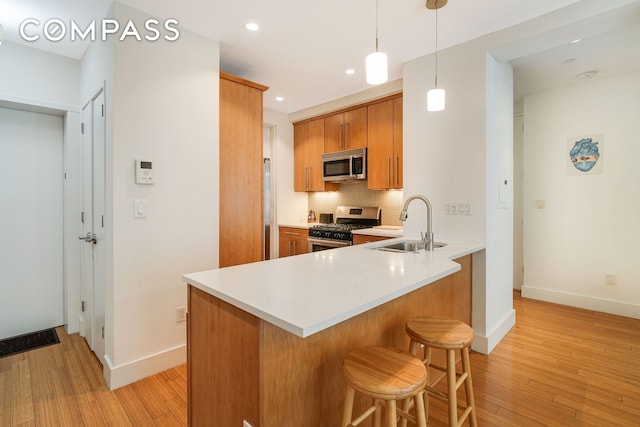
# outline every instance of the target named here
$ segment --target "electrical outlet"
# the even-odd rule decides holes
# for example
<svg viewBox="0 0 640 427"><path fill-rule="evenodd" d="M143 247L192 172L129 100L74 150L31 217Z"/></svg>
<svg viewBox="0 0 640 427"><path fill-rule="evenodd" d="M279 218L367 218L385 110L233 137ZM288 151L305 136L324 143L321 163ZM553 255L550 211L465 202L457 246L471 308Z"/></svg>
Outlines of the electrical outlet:
<svg viewBox="0 0 640 427"><path fill-rule="evenodd" d="M178 323L186 321L186 307L184 306L180 306L176 308L176 323Z"/></svg>
<svg viewBox="0 0 640 427"><path fill-rule="evenodd" d="M606 274L605 279L605 283L606 285L615 286L616 284L616 275L614 274Z"/></svg>

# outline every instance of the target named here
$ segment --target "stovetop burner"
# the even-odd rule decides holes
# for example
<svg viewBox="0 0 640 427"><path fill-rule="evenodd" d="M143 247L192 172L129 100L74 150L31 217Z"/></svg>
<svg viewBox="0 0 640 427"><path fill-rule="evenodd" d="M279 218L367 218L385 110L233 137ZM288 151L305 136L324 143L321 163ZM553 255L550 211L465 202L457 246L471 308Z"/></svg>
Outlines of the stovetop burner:
<svg viewBox="0 0 640 427"><path fill-rule="evenodd" d="M352 224L331 223L329 224L320 224L312 226L311 229L323 230L332 231L350 231L365 228L369 228L374 225Z"/></svg>
<svg viewBox="0 0 640 427"><path fill-rule="evenodd" d="M309 229L309 237L326 239L352 241L352 230L367 228L380 225L381 217L381 210L377 207L366 207L338 206L336 213L336 223L326 224L320 224L313 226Z"/></svg>

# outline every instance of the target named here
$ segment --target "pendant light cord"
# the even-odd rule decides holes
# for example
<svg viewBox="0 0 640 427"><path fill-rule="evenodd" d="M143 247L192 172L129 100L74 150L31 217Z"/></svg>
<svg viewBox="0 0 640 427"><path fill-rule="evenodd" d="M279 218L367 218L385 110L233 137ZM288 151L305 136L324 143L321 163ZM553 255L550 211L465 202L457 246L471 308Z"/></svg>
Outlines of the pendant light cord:
<svg viewBox="0 0 640 427"><path fill-rule="evenodd" d="M379 6L379 0L376 0L376 35L375 39L376 43L376 52L378 52L378 34L379 10L378 12Z"/></svg>
<svg viewBox="0 0 640 427"><path fill-rule="evenodd" d="M437 13L438 7L438 1L436 0L435 5L435 19L436 23L435 27L435 87L437 90L438 84L438 76L437 78L438 70L438 11Z"/></svg>

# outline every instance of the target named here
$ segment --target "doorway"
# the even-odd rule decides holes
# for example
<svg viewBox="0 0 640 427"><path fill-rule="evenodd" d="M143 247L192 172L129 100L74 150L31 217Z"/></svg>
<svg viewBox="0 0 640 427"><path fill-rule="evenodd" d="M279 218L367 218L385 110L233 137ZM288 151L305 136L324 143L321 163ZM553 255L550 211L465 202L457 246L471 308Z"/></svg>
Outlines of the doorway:
<svg viewBox="0 0 640 427"><path fill-rule="evenodd" d="M64 323L63 293L63 169L64 125L62 116L8 108L0 108L0 192L2 199L0 214L0 304L0 339L61 325Z"/></svg>
<svg viewBox="0 0 640 427"><path fill-rule="evenodd" d="M264 168L263 175L264 230L263 238L264 246L264 260L274 259L278 257L277 251L278 243L278 229L276 220L277 216L276 191L276 125L270 124L264 124L263 129L263 164Z"/></svg>
<svg viewBox="0 0 640 427"><path fill-rule="evenodd" d="M105 283L106 277L105 206L105 107L104 90L100 90L84 107L82 111L82 183L81 202L82 210L80 218L81 224L81 282L82 308L80 332L101 362L105 366Z"/></svg>

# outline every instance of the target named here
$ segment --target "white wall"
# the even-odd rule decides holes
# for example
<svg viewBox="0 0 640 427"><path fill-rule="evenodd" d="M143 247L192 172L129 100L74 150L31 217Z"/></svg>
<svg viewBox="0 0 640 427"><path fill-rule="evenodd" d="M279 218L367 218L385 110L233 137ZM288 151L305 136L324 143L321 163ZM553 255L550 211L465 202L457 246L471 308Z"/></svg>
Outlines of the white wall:
<svg viewBox="0 0 640 427"><path fill-rule="evenodd" d="M180 39L175 42L118 41L93 43L82 60L82 100L87 101L104 82L106 86L107 122L107 213L107 263L106 358L105 377L111 388L116 388L186 361L186 323L176 323L176 307L186 306L186 286L181 279L182 274L218 267L218 152L219 44L182 29ZM148 159L154 162L156 184L150 186L136 185L134 179L134 159ZM116 2L108 14L123 22L132 18L140 29L147 17L144 13ZM133 202L138 199L146 200L146 219L133 219Z"/></svg>
<svg viewBox="0 0 640 427"><path fill-rule="evenodd" d="M0 310L0 339L58 326L64 323L63 298L63 117L0 107L0 191L2 202L0 210Z"/></svg>
<svg viewBox="0 0 640 427"><path fill-rule="evenodd" d="M81 141L79 132L80 122L80 109L78 105L79 91L80 61L58 56L36 49L15 44L5 41L0 50L0 104L9 108L48 113L62 116L64 121L64 257L63 261L64 299L64 321L69 333L77 332L80 294L79 259L75 254L79 249L77 238L79 229L72 226L77 223L79 208L79 158L76 151Z"/></svg>
<svg viewBox="0 0 640 427"><path fill-rule="evenodd" d="M446 110L439 112L427 112L426 107L426 92L434 86L434 56L420 58L405 65L404 80L404 199L420 193L430 199L433 209L433 231L436 240L446 239L475 241L486 245L487 250L474 258L474 279L473 326L476 333L475 350L489 353L515 322L512 300L512 266L512 219L506 217L512 213L511 208L503 209L497 207L499 177L506 176L511 180L512 157L508 148L512 142L512 89L507 87L511 80L510 68L496 62L486 54L489 45L480 40L439 52L438 85L446 90ZM409 218L405 225L405 235L416 237L425 229L426 212L424 206L416 202L409 207ZM472 201L472 215L446 215L445 201ZM507 203L512 203L509 194L513 187L506 188Z"/></svg>
<svg viewBox="0 0 640 427"><path fill-rule="evenodd" d="M264 122L275 126L276 138L276 148L275 158L272 158L272 166L275 170L275 177L277 196L277 204L276 209L277 215L276 224L295 224L306 222L307 200L307 193L294 192L294 185L293 181L294 173L293 167L294 163L293 126L287 115L268 108L264 110Z"/></svg>
<svg viewBox="0 0 640 427"><path fill-rule="evenodd" d="M111 387L114 388L186 360L186 323L176 323L176 307L186 305L186 285L180 280L183 273L216 268L218 257L218 93L219 49L218 44L182 29L180 39L173 43L161 41L152 43L132 41L116 42L115 51L113 114L113 230L113 351L111 355ZM154 161L156 184L150 186L136 185L134 181L134 159L146 159ZM116 2L116 18L122 22L133 18L141 29L146 15ZM146 219L133 219L133 199L146 200Z"/></svg>
<svg viewBox="0 0 640 427"><path fill-rule="evenodd" d="M5 41L0 50L0 99L18 102L31 105L45 106L62 110L77 108L79 91L77 83L80 77L79 61L44 52L40 50L19 45Z"/></svg>
<svg viewBox="0 0 640 427"><path fill-rule="evenodd" d="M640 115L640 74L635 73L613 78L589 81L578 85L526 97L524 111L525 128L524 147L524 216L525 220L524 253L525 273L524 296L633 317L640 318L640 272L636 267L640 234L638 223L640 170L636 162L640 155L640 129L637 122ZM604 135L601 147L602 174L571 175L567 173L568 150L567 139L592 134ZM606 274L616 274L618 283L613 287L604 283ZM536 200L545 200L545 209L536 209Z"/></svg>
<svg viewBox="0 0 640 427"><path fill-rule="evenodd" d="M513 166L514 162L513 121L513 71L510 64L497 62L490 54L486 54L486 215L486 281L484 290L486 313L482 317L479 311L474 314L474 327L482 325L484 320L485 329L475 346L486 348L490 351L494 348L515 323L515 312L513 308L513 244L514 240L513 227L514 210L513 201ZM480 289L474 289L474 294Z"/></svg>

